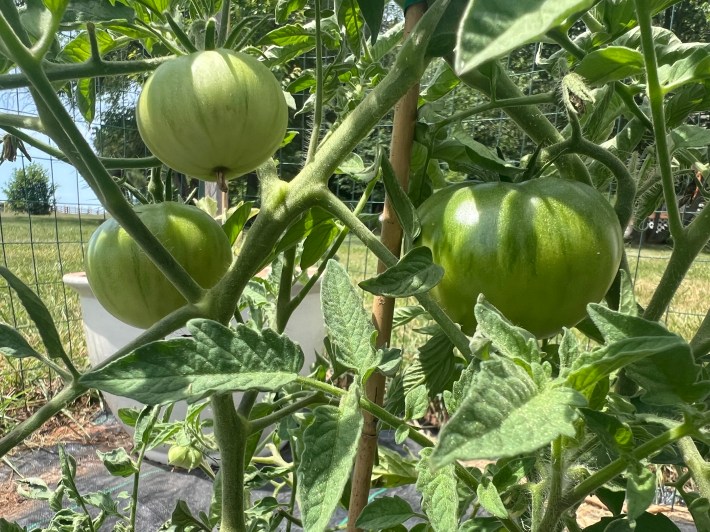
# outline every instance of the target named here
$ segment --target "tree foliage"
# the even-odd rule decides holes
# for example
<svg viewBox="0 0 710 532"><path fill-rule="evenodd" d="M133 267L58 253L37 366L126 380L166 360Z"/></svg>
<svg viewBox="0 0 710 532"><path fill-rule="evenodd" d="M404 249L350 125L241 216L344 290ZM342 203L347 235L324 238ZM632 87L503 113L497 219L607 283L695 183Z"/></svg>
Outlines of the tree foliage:
<svg viewBox="0 0 710 532"><path fill-rule="evenodd" d="M46 169L38 163L31 163L24 167L14 170L12 177L7 187L2 189L7 197L7 204L12 211L21 212L37 215L48 215L55 206L54 194L57 186L50 183L50 179Z"/></svg>

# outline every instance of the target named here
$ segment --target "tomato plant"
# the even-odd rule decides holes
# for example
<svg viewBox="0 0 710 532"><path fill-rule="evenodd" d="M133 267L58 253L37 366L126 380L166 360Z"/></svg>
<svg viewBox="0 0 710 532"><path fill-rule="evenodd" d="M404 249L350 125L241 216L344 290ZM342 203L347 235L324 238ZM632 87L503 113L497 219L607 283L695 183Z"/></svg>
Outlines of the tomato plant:
<svg viewBox="0 0 710 532"><path fill-rule="evenodd" d="M197 52L170 60L157 68L144 85L136 107L137 122L140 134L148 148L164 163L179 172L211 181L222 179L229 180L254 170L273 154L284 139L288 116L287 105L279 83L269 69L256 59L246 54L221 49Z"/></svg>
<svg viewBox="0 0 710 532"><path fill-rule="evenodd" d="M474 306L481 293L512 322L541 337L554 336L563 326L570 327L585 317L587 303L600 301L609 289L618 269L623 251L623 237L616 215L606 199L589 185L554 178L541 178L518 184L500 182L471 184L467 183L442 189L426 200L419 209L422 228L418 243L431 248L435 262L445 269L444 279L432 290L449 315L469 333L475 330Z"/></svg>
<svg viewBox="0 0 710 532"><path fill-rule="evenodd" d="M0 351L10 358L35 358L65 384L45 405L0 439L0 458L90 388L155 405L121 418L136 428L136 451L104 457L109 473L134 476L134 493L119 527L135 532L141 463L147 449L172 441L172 461L200 469L214 481L215 500L207 514L178 501L165 526L234 532L301 527L309 532L328 530L339 504L349 507L348 529L437 530L578 531L577 509L589 495L598 497L611 513L587 530L677 530L666 517L650 513L658 472L673 471L663 487L672 484L701 530L710 530L710 481L708 470L710 311L685 338L661 323L687 272L710 238L710 208L685 217L680 207L708 194L708 44L684 41L671 30L676 0L435 0L322 2L297 0L149 1L93 2L88 23L83 0L0 2L0 71L0 89L30 88L36 114L0 113L0 126L24 144L72 164L114 218L95 234L88 248L88 275L105 307L149 330L96 366L82 372L67 354L48 310L34 292L3 266L0 271L37 327L43 347L35 347L18 331L0 323ZM156 157L99 157L56 91L70 97L87 120L93 120L99 88L116 75L129 85L152 73L136 106L141 132ZM174 196L161 163L200 178L222 182L258 167L259 211L250 224L251 203L236 206L222 228L190 207L171 203L133 207L124 191L140 202ZM642 221L664 203L673 249L652 295L637 303L620 231ZM95 532L126 505L79 491L74 465L61 449L62 481L58 490L36 490L67 523ZM303 349L282 332L309 289L319 285L327 336L317 367L305 369ZM358 284L375 296L371 311L363 307L361 294L335 256L348 235L360 240L380 261L377 275ZM299 152L273 154L286 140L283 86L308 124ZM359 218L380 179L387 196L379 235ZM395 442L419 445L411 454L377 450L379 422L395 430ZM188 411L185 422L170 422L163 405L208 400L213 421L200 421L206 402ZM148 196L120 184L115 170L153 173ZM383 487L410 484L418 493L412 503L390 495L369 500L373 480ZM354 210L334 192L334 174L355 177L348 190L363 193ZM435 440L417 428L434 404L446 420ZM416 319L426 322L412 331L415 345L401 345L388 331ZM489 112L508 114L507 135L490 136ZM223 233L235 236L245 234L234 262ZM215 427L209 446L179 447L203 441L205 426ZM185 326L191 335L164 341L165 336ZM696 6L698 17L708 14L703 2L683 0ZM219 470L213 469L212 440L219 451ZM483 471L472 467L477 459L494 460ZM586 313L590 319L557 336L560 327L571 327ZM294 453L284 457L280 446L288 438ZM314 273L296 271L300 264L315 264ZM253 277L271 262L268 279ZM390 158L382 157L381 145L391 144ZM232 326L247 308L250 320ZM255 500L265 487L274 496ZM483 175L487 183L462 182ZM394 299L412 303L394 308Z"/></svg>
<svg viewBox="0 0 710 532"><path fill-rule="evenodd" d="M92 290L101 304L114 316L135 327L146 328L185 304L185 299L150 260L130 235L113 219L109 219L96 230L89 241L85 260L87 276ZM148 229L171 253L182 267L204 288L210 288L222 277L232 260L232 251L228 238L220 226L206 213L195 207L173 202L165 202L157 204L137 206L135 212Z"/></svg>

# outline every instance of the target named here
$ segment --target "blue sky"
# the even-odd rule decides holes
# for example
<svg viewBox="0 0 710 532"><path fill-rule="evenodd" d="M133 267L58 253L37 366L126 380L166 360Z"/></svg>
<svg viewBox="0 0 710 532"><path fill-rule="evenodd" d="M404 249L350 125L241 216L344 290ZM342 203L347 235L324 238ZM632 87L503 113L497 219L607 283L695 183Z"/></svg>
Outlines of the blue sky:
<svg viewBox="0 0 710 532"><path fill-rule="evenodd" d="M100 205L96 197L82 178L71 165L61 162L30 146L25 145L33 161L37 162L44 166L57 188L55 196L58 207L64 205L76 207L78 205L96 207ZM27 90L20 89L16 90L0 91L0 113L6 113L36 115L35 106ZM15 162L4 161L0 167L0 201L4 200L5 195L3 189L8 185L14 170L19 169L30 162L24 157L19 155ZM91 126L85 122L81 116L76 114L76 122L86 138L90 141L91 131ZM52 144L50 140L45 136L29 132L39 140L48 144Z"/></svg>

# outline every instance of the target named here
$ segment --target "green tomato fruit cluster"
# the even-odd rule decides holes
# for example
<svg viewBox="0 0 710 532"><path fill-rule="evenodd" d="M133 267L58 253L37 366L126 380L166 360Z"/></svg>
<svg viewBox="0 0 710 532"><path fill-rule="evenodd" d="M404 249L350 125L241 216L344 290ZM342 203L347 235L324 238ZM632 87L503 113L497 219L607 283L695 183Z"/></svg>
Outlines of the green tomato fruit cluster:
<svg viewBox="0 0 710 532"><path fill-rule="evenodd" d="M603 299L614 279L623 254L623 236L615 213L606 199L591 186L556 178L541 178L519 184L503 183L466 183L442 189L426 200L418 210L422 228L417 244L430 247L434 261L445 269L444 277L432 292L452 318L469 334L475 330L474 306L479 294L483 295L513 323L542 338L556 334L563 326L572 327L586 315L586 304Z"/></svg>
<svg viewBox="0 0 710 532"><path fill-rule="evenodd" d="M114 219L109 219L96 230L89 241L85 259L86 274L91 288L97 299L108 312L122 321L138 328L147 328L187 302L152 262L135 241ZM206 213L195 207L173 202L165 202L160 204L142 205L135 209L140 219L202 288L210 288L221 278L231 264L232 254L230 242L219 224Z"/></svg>
<svg viewBox="0 0 710 532"><path fill-rule="evenodd" d="M208 181L228 180L253 171L273 155L283 141L287 126L288 109L280 84L269 69L252 56L223 49L209 51L202 51L173 59L159 66L146 82L137 103L136 114L139 133L150 151L168 166L179 172Z"/></svg>

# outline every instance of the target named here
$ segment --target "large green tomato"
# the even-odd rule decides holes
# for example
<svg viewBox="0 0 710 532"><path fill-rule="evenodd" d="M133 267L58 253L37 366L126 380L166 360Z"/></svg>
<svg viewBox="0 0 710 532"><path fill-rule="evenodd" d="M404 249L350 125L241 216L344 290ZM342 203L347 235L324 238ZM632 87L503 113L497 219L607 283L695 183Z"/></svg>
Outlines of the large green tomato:
<svg viewBox="0 0 710 532"><path fill-rule="evenodd" d="M481 293L510 320L541 338L553 335L564 326L571 327L584 317L587 303L600 301L609 289L619 267L623 251L623 237L616 215L607 200L591 186L555 178L541 178L519 184L501 183L462 184L446 188L433 194L419 208L422 230L417 243L431 248L434 260L445 269L444 277L432 292L455 322L460 323L465 332L472 333L475 328L474 304Z"/></svg>
<svg viewBox="0 0 710 532"><path fill-rule="evenodd" d="M170 167L179 172L206 180L230 179L252 171L272 156L283 141L287 126L288 110L281 86L270 70L253 56L221 49L212 51L202 51L173 59L159 66L144 85L136 107L137 124L141 137L153 154Z"/></svg>
<svg viewBox="0 0 710 532"><path fill-rule="evenodd" d="M89 241L85 261L86 272L89 283L97 299L109 313L128 324L141 328L147 328L187 302L128 234L114 219L109 219L96 230ZM206 213L195 207L173 202L166 202L158 204L136 206L136 213L147 227L196 281L204 288L210 288L223 276L232 261L232 251L228 238L218 223Z"/></svg>

